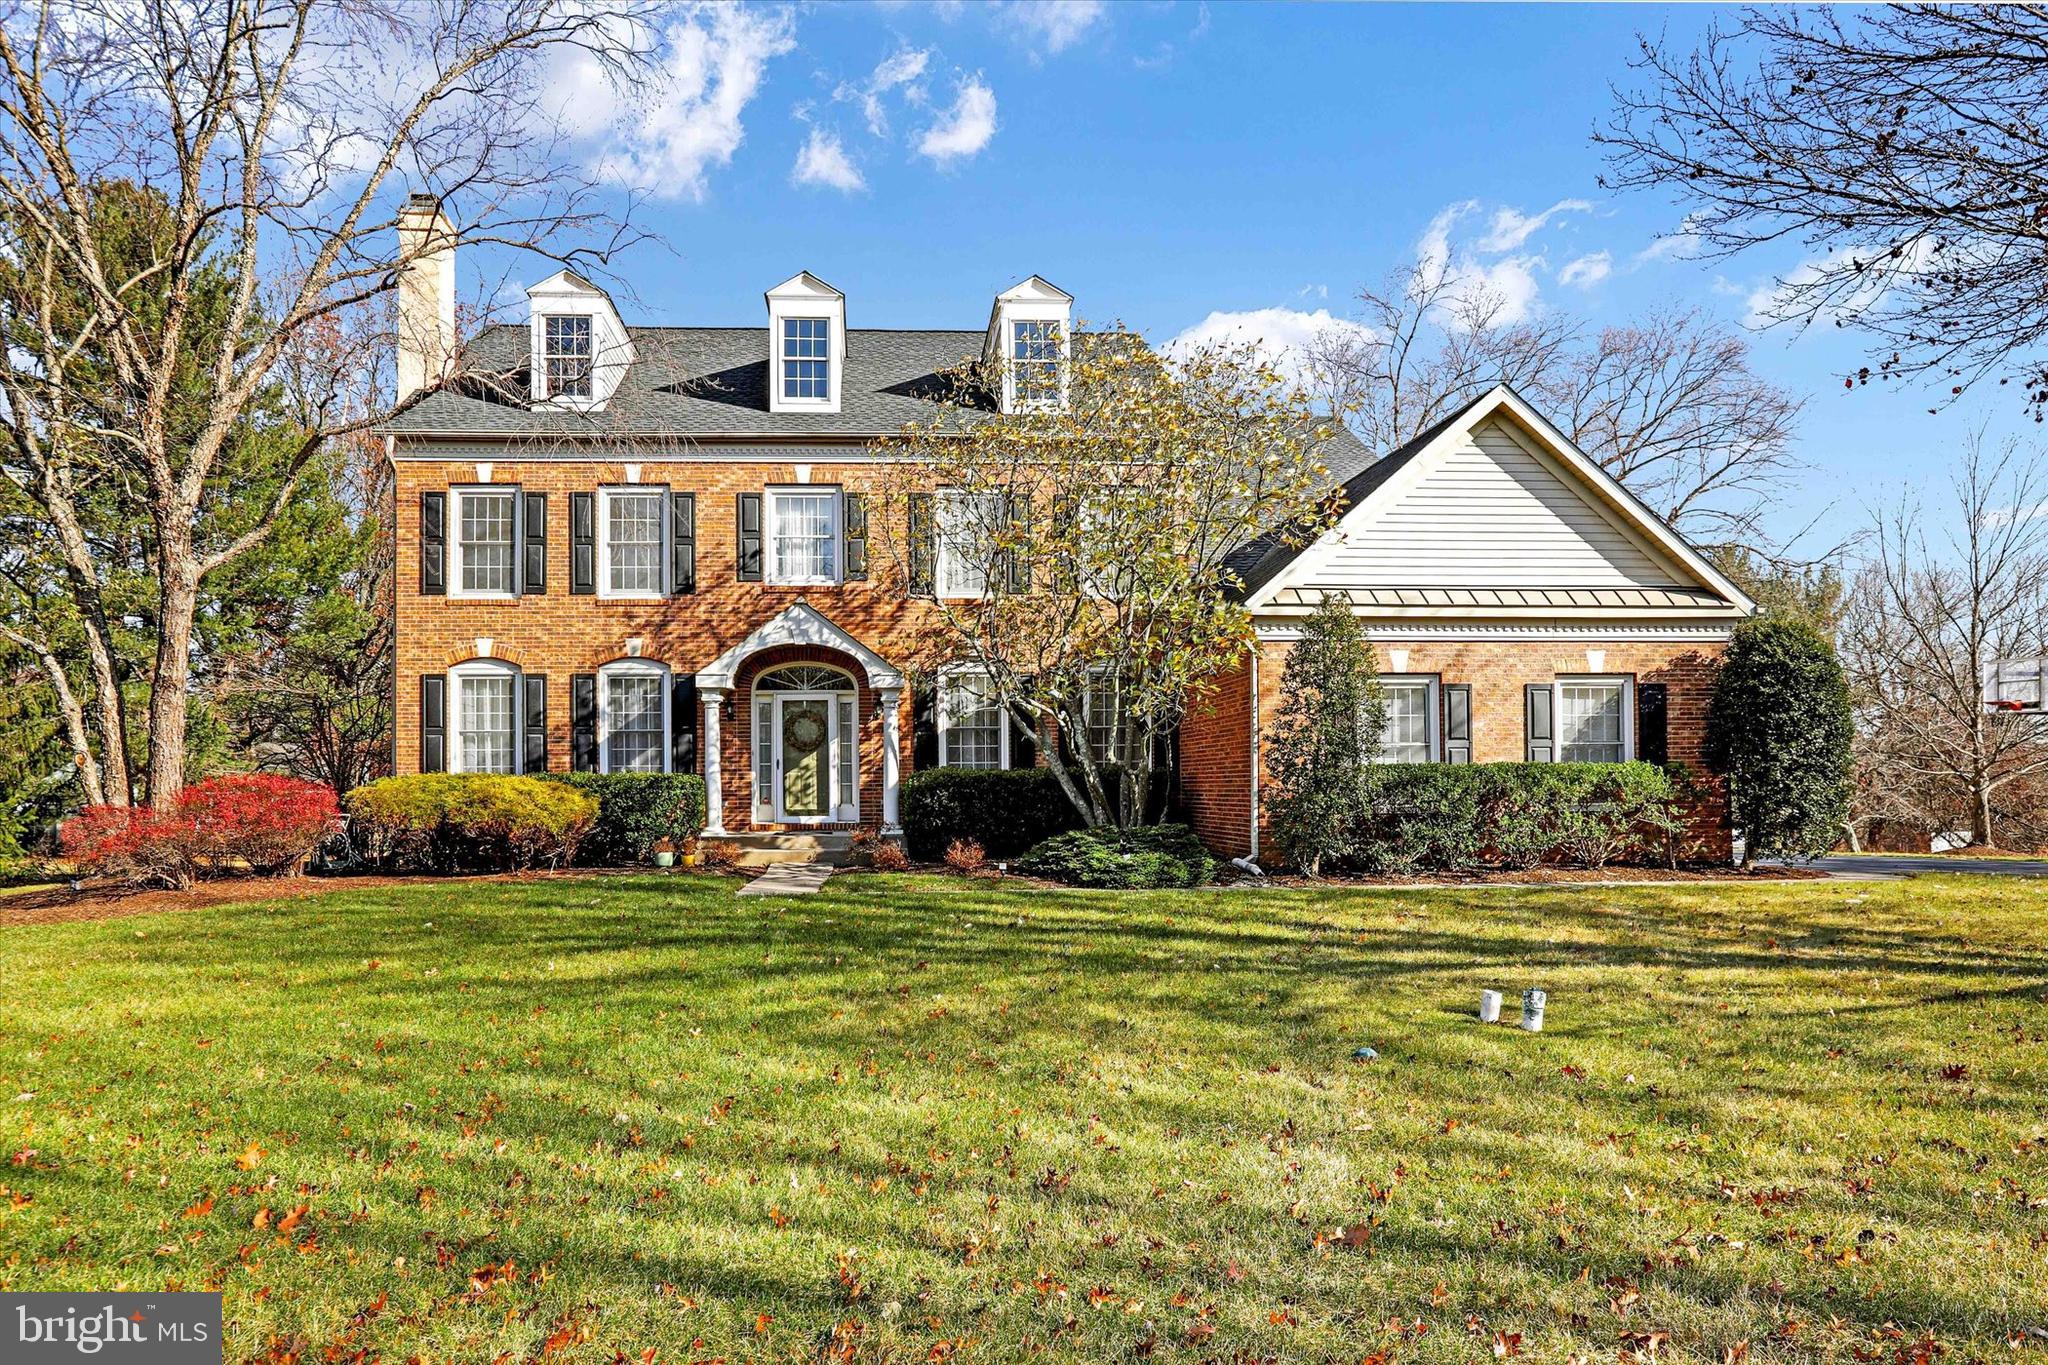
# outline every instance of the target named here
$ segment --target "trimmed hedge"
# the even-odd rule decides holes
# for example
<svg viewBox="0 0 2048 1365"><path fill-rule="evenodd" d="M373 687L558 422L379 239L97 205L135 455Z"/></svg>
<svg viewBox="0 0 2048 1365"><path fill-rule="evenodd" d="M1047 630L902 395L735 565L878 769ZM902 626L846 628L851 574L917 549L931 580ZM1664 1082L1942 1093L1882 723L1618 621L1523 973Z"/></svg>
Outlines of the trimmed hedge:
<svg viewBox="0 0 2048 1365"><path fill-rule="evenodd" d="M570 860L599 817L598 800L569 786L535 777L436 773L385 778L352 791L347 798L353 839L364 862L384 869L444 872L530 868L541 865L558 866Z"/></svg>
<svg viewBox="0 0 2048 1365"><path fill-rule="evenodd" d="M199 876L219 876L243 867L265 876L299 868L337 824L337 805L331 787L276 774L227 774L186 787L167 808L92 806L63 823L60 846L82 872L178 887L188 886Z"/></svg>
<svg viewBox="0 0 2048 1365"><path fill-rule="evenodd" d="M1075 886L1102 889L1156 889L1203 886L1213 879L1216 864L1193 831L1183 824L1118 828L1078 829L1052 837L1030 850L1016 865L1018 871Z"/></svg>
<svg viewBox="0 0 2048 1365"><path fill-rule="evenodd" d="M1049 768L1000 770L943 767L918 771L902 780L900 811L908 852L920 861L938 861L956 840L976 840L990 858L1010 858L1030 850L1055 834L1076 828L1083 822Z"/></svg>
<svg viewBox="0 0 2048 1365"><path fill-rule="evenodd" d="M597 820L577 851L577 862L587 865L612 865L649 861L656 843L667 838L679 853L683 845L702 831L706 813L706 789L703 779L695 774L641 773L578 773L548 773L544 779L574 788L593 796L598 802Z"/></svg>
<svg viewBox="0 0 2048 1365"><path fill-rule="evenodd" d="M1374 873L1459 872L1493 865L1521 869L1548 863L1598 868L1617 860L1671 857L1672 840L1684 829L1688 784L1682 775L1646 762L1586 763L1408 764L1375 767L1372 813L1358 840L1363 868Z"/></svg>

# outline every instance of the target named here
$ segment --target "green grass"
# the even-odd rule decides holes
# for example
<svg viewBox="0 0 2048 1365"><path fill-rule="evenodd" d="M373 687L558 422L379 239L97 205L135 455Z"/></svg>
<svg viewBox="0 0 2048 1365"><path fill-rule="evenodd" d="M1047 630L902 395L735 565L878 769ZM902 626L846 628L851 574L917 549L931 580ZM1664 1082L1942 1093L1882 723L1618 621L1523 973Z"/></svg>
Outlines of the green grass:
<svg viewBox="0 0 2048 1365"><path fill-rule="evenodd" d="M2048 889L1996 879L1756 886L1112 895L1029 893L939 878L840 877L810 900L738 900L727 881L652 877L346 890L318 899L0 932L1 1289L224 1288L231 1358L486 1360L711 1360L1129 1359L1492 1360L1497 1340L1534 1360L1612 1359L1666 1332L1657 1359L1715 1361L1744 1341L1751 1360L1905 1360L1928 1333L1957 1361L2008 1356L2007 1335L2048 1326ZM1475 1022L1479 990L1549 990L1543 1035Z"/></svg>

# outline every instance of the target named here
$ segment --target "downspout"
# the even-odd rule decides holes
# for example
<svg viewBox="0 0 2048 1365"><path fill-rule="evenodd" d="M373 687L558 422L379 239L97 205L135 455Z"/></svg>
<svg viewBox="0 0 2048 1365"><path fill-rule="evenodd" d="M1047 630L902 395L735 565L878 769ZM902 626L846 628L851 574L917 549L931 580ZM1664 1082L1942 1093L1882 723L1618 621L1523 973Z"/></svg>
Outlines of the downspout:
<svg viewBox="0 0 2048 1365"><path fill-rule="evenodd" d="M1256 864L1260 853L1260 777L1262 764L1259 707L1259 668L1260 650L1255 637L1251 655L1249 677L1250 753L1251 757L1249 859Z"/></svg>

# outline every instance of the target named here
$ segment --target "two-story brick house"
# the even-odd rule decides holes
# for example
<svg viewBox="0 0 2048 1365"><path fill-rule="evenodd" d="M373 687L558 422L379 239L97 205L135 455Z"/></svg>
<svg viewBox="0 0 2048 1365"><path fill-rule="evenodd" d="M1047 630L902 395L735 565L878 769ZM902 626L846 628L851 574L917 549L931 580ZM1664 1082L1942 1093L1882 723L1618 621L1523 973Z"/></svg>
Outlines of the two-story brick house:
<svg viewBox="0 0 2048 1365"><path fill-rule="evenodd" d="M930 604L870 541L879 441L932 414L939 374L978 356L999 360L1001 405L1044 391L1063 359L1073 300L1036 275L994 298L985 326L954 330L849 329L844 295L805 272L767 290L761 326L629 326L604 291L565 270L529 289L530 320L472 337L457 377L404 410L385 431L395 484L397 771L692 770L706 777L712 833L896 824L901 777L931 764L1026 766L1038 760L1036 738L1015 733L961 675L912 679L912 641ZM1179 740L1179 796L1202 835L1222 853L1258 852L1261 736L1279 702L1283 656L1301 617L1326 591L1349 594L1388 670L1388 757L1405 760L1697 758L1707 681L1730 628L1752 604L1514 393L1500 389L1379 460L1346 435L1331 456L1349 506L1339 526L1305 549L1255 543L1237 558L1259 638L1185 721ZM401 278L399 384L409 393L444 379L455 367L452 251L425 252ZM401 230L430 243L437 212L430 201L409 207ZM934 589L948 582L942 534Z"/></svg>

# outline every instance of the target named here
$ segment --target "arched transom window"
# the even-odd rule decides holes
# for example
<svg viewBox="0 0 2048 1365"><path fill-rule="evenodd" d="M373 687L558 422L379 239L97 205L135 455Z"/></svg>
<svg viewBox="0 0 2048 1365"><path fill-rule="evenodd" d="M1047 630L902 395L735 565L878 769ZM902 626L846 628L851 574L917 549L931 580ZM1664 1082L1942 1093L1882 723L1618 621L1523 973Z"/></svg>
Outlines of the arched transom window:
<svg viewBox="0 0 2048 1365"><path fill-rule="evenodd" d="M842 670L824 665L798 664L775 668L761 675L754 685L756 691L831 691L852 690L853 686L850 676Z"/></svg>

